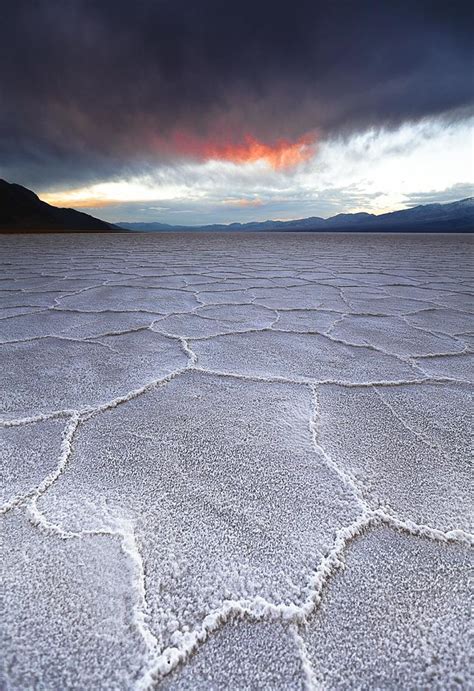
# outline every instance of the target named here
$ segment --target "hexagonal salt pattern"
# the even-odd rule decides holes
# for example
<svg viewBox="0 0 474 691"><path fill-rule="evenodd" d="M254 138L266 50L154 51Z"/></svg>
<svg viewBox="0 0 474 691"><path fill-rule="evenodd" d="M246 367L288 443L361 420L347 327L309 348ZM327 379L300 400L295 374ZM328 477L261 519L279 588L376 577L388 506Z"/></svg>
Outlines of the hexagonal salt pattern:
<svg viewBox="0 0 474 691"><path fill-rule="evenodd" d="M151 625L167 643L177 628L198 626L209 611L219 607L223 601L261 597L273 601L304 601L308 581L320 557L330 548L334 532L357 517L359 509L353 497L345 492L337 475L313 447L308 421L311 414L311 393L305 388L288 384L248 382L197 372L190 372L131 401L85 421L76 434L68 469L37 503L49 522L60 524L65 531L104 528L109 525L108 514L132 521L145 563L150 594ZM88 506L98 507L104 499L108 512L92 516Z"/></svg>
<svg viewBox="0 0 474 691"><path fill-rule="evenodd" d="M472 558L472 473L469 447L473 325L471 248L468 237L304 234L158 234L19 236L3 237L0 258L0 401L1 519L5 600L1 628L3 661L0 684L4 689L373 688L468 688L474 684L467 660L468 595L467 568Z"/></svg>

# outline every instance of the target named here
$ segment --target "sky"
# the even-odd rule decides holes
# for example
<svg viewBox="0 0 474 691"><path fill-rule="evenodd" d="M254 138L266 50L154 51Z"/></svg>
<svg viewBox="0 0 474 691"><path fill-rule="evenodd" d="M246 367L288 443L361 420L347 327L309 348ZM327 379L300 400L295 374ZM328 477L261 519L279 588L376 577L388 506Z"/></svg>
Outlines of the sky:
<svg viewBox="0 0 474 691"><path fill-rule="evenodd" d="M190 225L272 219L289 219L359 211L381 213L422 203L460 199L474 194L474 54L472 36L474 13L470 3L458 1L300 0L296 3L272 1L173 0L18 0L3 3L0 27L0 177L27 186L49 203L77 208L110 221L152 221Z"/></svg>

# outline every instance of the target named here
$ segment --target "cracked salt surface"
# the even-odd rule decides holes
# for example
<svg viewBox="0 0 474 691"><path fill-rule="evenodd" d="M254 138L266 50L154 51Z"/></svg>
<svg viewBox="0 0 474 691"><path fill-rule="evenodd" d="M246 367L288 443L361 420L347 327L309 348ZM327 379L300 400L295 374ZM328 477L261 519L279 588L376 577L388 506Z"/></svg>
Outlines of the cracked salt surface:
<svg viewBox="0 0 474 691"><path fill-rule="evenodd" d="M146 661L146 647L133 622L133 593L130 588L130 567L118 541L99 536L63 541L35 529L24 515L11 512L2 519L2 588L5 600L2 609L1 642L3 663L2 688L20 689L33 688L49 689L86 688L126 689L132 687Z"/></svg>
<svg viewBox="0 0 474 691"><path fill-rule="evenodd" d="M164 314L191 309L200 305L194 295L177 289L168 289L121 286L105 286L93 288L85 293L63 297L59 302L60 307L67 309L76 309L90 312L108 310L121 311L141 309Z"/></svg>
<svg viewBox="0 0 474 691"><path fill-rule="evenodd" d="M432 525L444 530L459 528L473 530L472 501L474 486L469 458L470 414L471 397L467 387L453 384L434 385L427 383L420 385L407 385L391 388L376 387L350 390L335 386L320 387L320 442L336 463L354 477L370 506L380 506L421 523Z"/></svg>
<svg viewBox="0 0 474 691"><path fill-rule="evenodd" d="M203 367L224 372L236 372L244 375L287 377L305 381L322 380L340 380L349 383L416 379L424 375L415 366L408 362L403 362L373 346L355 346L318 334L306 334L268 330L259 332L219 336L205 341L193 341L193 347L198 357L198 361Z"/></svg>
<svg viewBox="0 0 474 691"><path fill-rule="evenodd" d="M251 598L260 594L272 601L299 602L305 597L308 578L320 558L330 547L335 530L356 518L359 508L354 498L345 492L336 474L314 450L308 425L312 403L309 389L289 384L245 382L191 371L123 405L87 420L77 431L67 470L38 502L38 508L51 523L60 524L66 532L107 528L107 517L90 511L89 505L100 509L99 497L104 497L111 513L123 514L133 522L147 573L151 627L162 632L164 642L170 645L184 625L193 628L225 599Z"/></svg>
<svg viewBox="0 0 474 691"><path fill-rule="evenodd" d="M450 335L463 334L469 331L474 331L474 316L468 313L452 311L444 308L438 308L431 310L424 310L406 317L407 322L422 329L437 333Z"/></svg>
<svg viewBox="0 0 474 691"><path fill-rule="evenodd" d="M0 455L2 471L2 485L0 489L0 513L5 512L20 502L25 495L32 494L41 481L55 471L59 454L64 424L63 420L45 420L33 424L8 428L0 430Z"/></svg>
<svg viewBox="0 0 474 691"><path fill-rule="evenodd" d="M446 335L431 333L411 325L399 317L377 317L348 315L338 322L331 331L332 336L354 345L365 345L370 344L385 352L407 358L417 355L421 356L428 355L447 354L462 352L465 348L465 343Z"/></svg>
<svg viewBox="0 0 474 691"><path fill-rule="evenodd" d="M472 374L474 367L474 358L473 351L466 346L466 354L456 354L434 357L416 361L418 366L423 369L428 377L437 378L444 378L462 381L472 383Z"/></svg>
<svg viewBox="0 0 474 691"><path fill-rule="evenodd" d="M276 688L280 687L305 690L305 676L297 650L295 646L290 626L276 622L267 623L263 622L230 621L228 625L219 630L189 661L187 665L181 666L161 683L163 689L220 689L225 690L231 688Z"/></svg>
<svg viewBox="0 0 474 691"><path fill-rule="evenodd" d="M57 336L2 345L5 368L1 376L0 403L0 413L9 418L34 416L38 412L49 413L64 409L80 409L94 407L139 388L158 377L164 377L186 364L187 359L178 341L148 330L124 335L103 337L96 341L76 339Z"/></svg>
<svg viewBox="0 0 474 691"><path fill-rule="evenodd" d="M471 687L474 679L466 655L468 592L466 582L473 546L469 447L472 331L469 238L456 236L158 235L71 235L7 237L2 240L0 338L3 361L0 401L1 502L6 602L1 628L4 665L0 680L1 688L306 688Z"/></svg>
<svg viewBox="0 0 474 691"><path fill-rule="evenodd" d="M300 630L319 683L324 688L473 688L474 676L469 659L469 632L471 624L469 570L473 567L472 553L462 545L442 546L430 541L404 535L386 528L372 532L350 546L346 558L346 568L335 575L324 595L319 609Z"/></svg>
<svg viewBox="0 0 474 691"><path fill-rule="evenodd" d="M124 331L150 326L155 319L159 319L163 315L138 312L77 313L73 311L57 310L51 310L44 312L20 316L6 320L1 326L0 342L8 342L26 340L47 336L59 336L80 339L90 339L109 334L119 334Z"/></svg>
<svg viewBox="0 0 474 691"><path fill-rule="evenodd" d="M253 305L230 305L206 306L200 307L192 313L177 314L159 319L152 326L153 330L164 333L178 334L186 338L198 338L218 335L222 333L235 333L239 331L254 330L270 327L275 323L277 316L273 310Z"/></svg>

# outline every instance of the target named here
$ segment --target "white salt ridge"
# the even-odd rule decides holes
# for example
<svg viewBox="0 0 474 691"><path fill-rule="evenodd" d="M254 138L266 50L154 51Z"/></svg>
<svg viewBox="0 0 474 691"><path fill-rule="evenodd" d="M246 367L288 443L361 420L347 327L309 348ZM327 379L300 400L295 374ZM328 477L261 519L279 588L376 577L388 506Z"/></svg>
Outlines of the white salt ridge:
<svg viewBox="0 0 474 691"><path fill-rule="evenodd" d="M136 689L152 689L157 680L168 674L180 664L186 661L196 649L208 639L209 635L218 630L228 622L236 618L249 618L254 621L265 621L280 620L298 625L305 623L318 607L325 587L335 572L345 566L344 556L347 547L354 539L362 536L367 529L380 525L386 525L414 536L422 537L445 543L457 543L474 545L474 536L460 531L451 531L444 533L426 526L420 526L410 521L401 521L386 514L381 510L365 513L350 525L338 531L334 545L311 578L309 586L310 595L303 605L274 604L259 597L250 600L224 601L220 608L209 613L199 628L177 637L178 645L164 649L138 683ZM308 675L313 677L307 668L307 661L303 660L303 667Z"/></svg>
<svg viewBox="0 0 474 691"><path fill-rule="evenodd" d="M0 484L0 515L24 502L25 498L34 494L39 483L55 469L57 464L56 458L59 454L63 427L63 421L59 419L40 421L39 423L0 429L0 456L2 460L2 478ZM24 454L27 448L29 453Z"/></svg>
<svg viewBox="0 0 474 691"><path fill-rule="evenodd" d="M296 623L291 626L291 631L294 639L295 645L301 661L301 665L305 676L305 688L309 691L311 691L322 688L311 660L306 643L299 630L299 627Z"/></svg>
<svg viewBox="0 0 474 691"><path fill-rule="evenodd" d="M21 504L27 499L31 497L33 502L47 490L57 479L64 470L66 466L71 450L71 441L79 423L79 415L75 412L72 416L63 433L63 438L60 447L60 454L58 463L55 469L43 478L41 482L34 489L30 490L23 494L15 497L1 507L0 513L4 513Z"/></svg>

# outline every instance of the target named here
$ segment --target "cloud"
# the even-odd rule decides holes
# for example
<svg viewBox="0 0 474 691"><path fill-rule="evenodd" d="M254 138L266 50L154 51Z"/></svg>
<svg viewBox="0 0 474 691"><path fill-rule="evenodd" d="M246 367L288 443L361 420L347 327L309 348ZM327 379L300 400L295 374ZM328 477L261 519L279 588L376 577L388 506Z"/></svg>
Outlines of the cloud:
<svg viewBox="0 0 474 691"><path fill-rule="evenodd" d="M462 183L457 183L445 189L439 190L432 190L424 192L416 192L405 194L405 202L406 206L415 206L420 204L441 203L445 203L462 199L474 196L474 182L466 182Z"/></svg>
<svg viewBox="0 0 474 691"><path fill-rule="evenodd" d="M321 142L316 156L297 167L283 170L273 168L264 161L256 161L241 165L227 161L183 162L168 163L146 173L117 182L102 183L73 190L57 191L53 196L40 195L58 205L76 205L82 200L108 201L107 207L99 208L91 203L90 212L112 221L130 221L143 220L190 224L275 219L289 219L310 216L330 216L340 212L366 211L379 213L410 205L418 194L434 195L433 190L448 190L459 198L465 195L466 189L455 185L461 180L473 179L472 158L466 144L472 132L474 121L467 120L448 126L440 120L430 120L392 130L379 129L344 137L340 136Z"/></svg>
<svg viewBox="0 0 474 691"><path fill-rule="evenodd" d="M439 114L451 119L465 114L471 105L473 50L471 37L472 11L470 3L430 0L387 2L340 2L304 0L291 7L286 3L208 0L192 3L167 0L103 0L7 0L2 6L0 38L0 173L9 179L50 190L61 184L84 185L154 174L160 165L166 173L176 165L214 160L241 164L261 161L281 172L297 164L304 169L314 144L374 128L387 128Z"/></svg>
<svg viewBox="0 0 474 691"><path fill-rule="evenodd" d="M221 202L223 205L231 207L244 208L249 207L253 208L262 206L264 204L260 198L243 198L237 199L231 198L229 199L223 199Z"/></svg>

